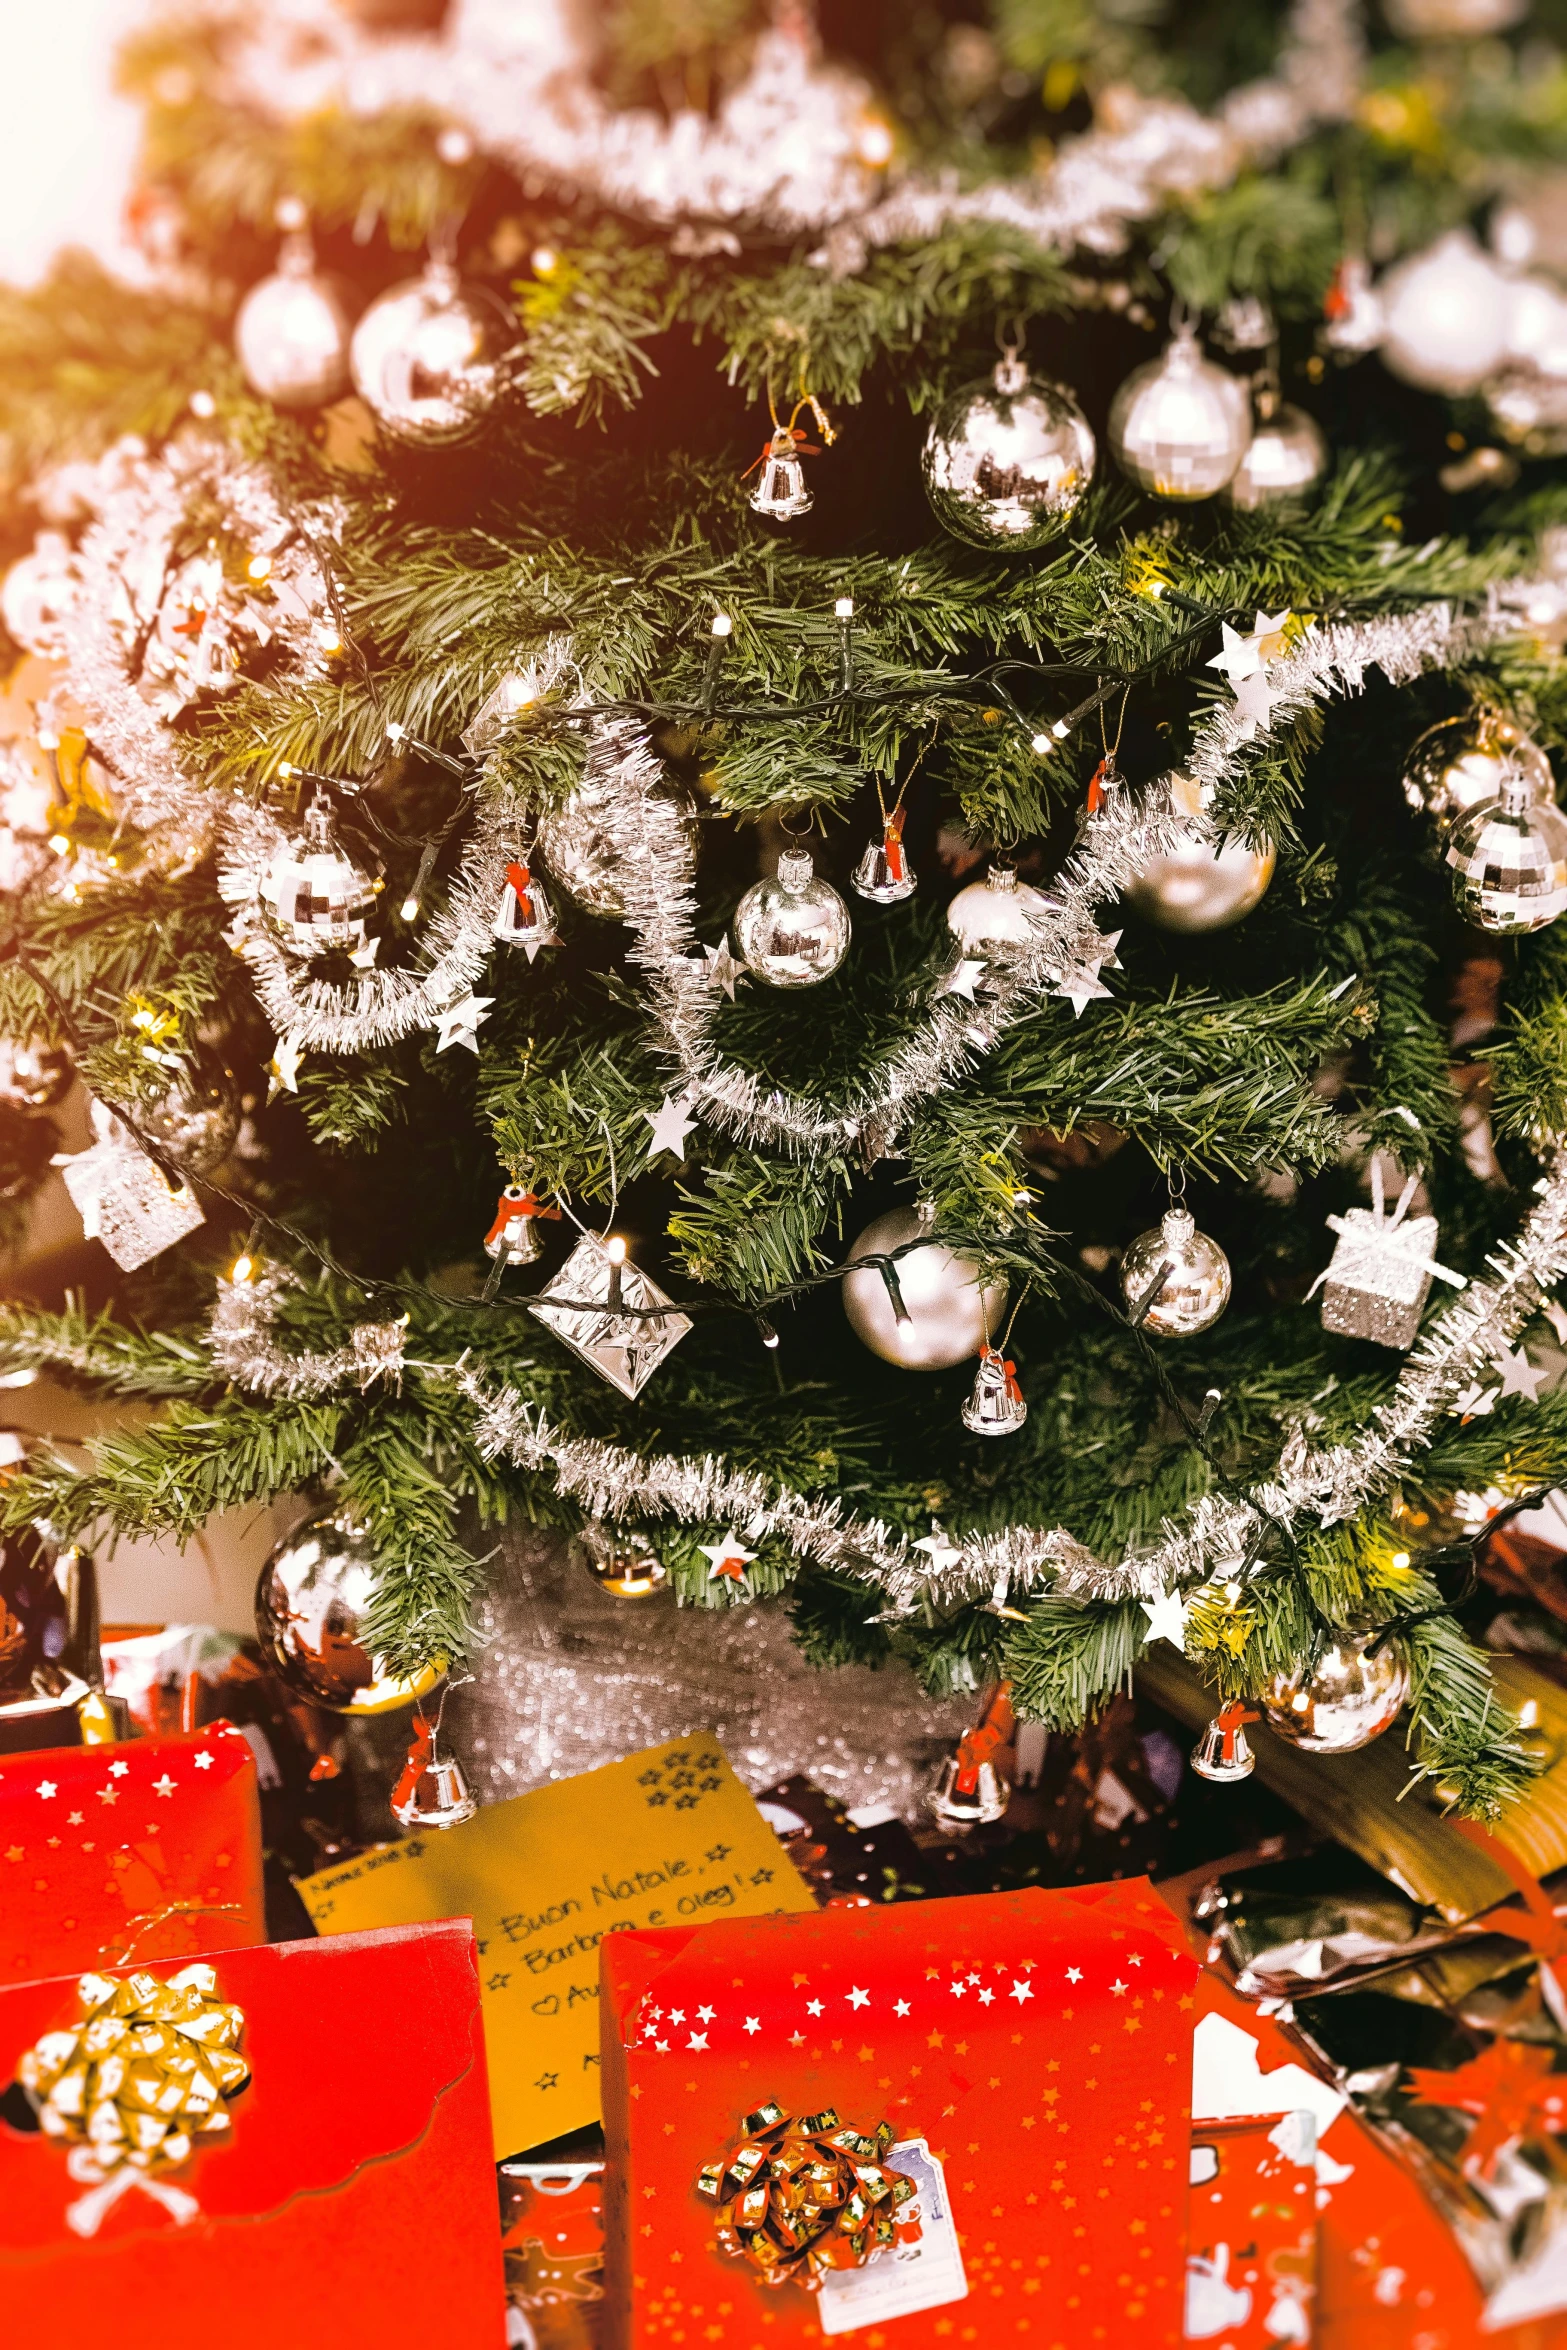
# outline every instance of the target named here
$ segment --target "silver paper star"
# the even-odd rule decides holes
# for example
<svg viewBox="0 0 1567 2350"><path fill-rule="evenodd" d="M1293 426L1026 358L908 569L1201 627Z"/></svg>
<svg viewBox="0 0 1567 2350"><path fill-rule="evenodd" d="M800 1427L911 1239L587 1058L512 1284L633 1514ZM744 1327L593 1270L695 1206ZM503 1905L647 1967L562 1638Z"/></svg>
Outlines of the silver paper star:
<svg viewBox="0 0 1567 2350"><path fill-rule="evenodd" d="M487 1017L495 998L478 996L470 991L467 996L437 1015L438 1032L437 1051L445 1051L455 1044L461 1044L477 1055L476 1029Z"/></svg>
<svg viewBox="0 0 1567 2350"><path fill-rule="evenodd" d="M1140 1602L1148 1624L1147 1638L1150 1642L1156 1639L1166 1640L1179 1650L1184 1650L1186 1603L1179 1590L1171 1590L1160 1594L1152 1600L1146 1599Z"/></svg>
<svg viewBox="0 0 1567 2350"><path fill-rule="evenodd" d="M972 1003L976 1000L976 990L986 976L986 966L983 961L964 957L941 979L935 990L936 996L949 995L960 997Z"/></svg>
<svg viewBox="0 0 1567 2350"><path fill-rule="evenodd" d="M1498 1367L1502 1373L1500 1392L1501 1396L1522 1395L1532 1402L1538 1401L1538 1389L1549 1373L1546 1366L1532 1363L1525 1350L1520 1348L1515 1352L1502 1354L1498 1359Z"/></svg>
<svg viewBox="0 0 1567 2350"><path fill-rule="evenodd" d="M1061 998L1073 1004L1075 1017L1079 1019L1087 1003L1094 1000L1110 998L1111 990L1097 977L1097 971L1081 966L1075 966L1065 971L1054 989Z"/></svg>
<svg viewBox="0 0 1567 2350"><path fill-rule="evenodd" d="M1229 623L1222 623L1222 651L1205 663L1227 677L1232 687L1253 674L1261 667L1261 654L1253 637L1236 631Z"/></svg>
<svg viewBox="0 0 1567 2350"><path fill-rule="evenodd" d="M1492 1412L1501 1392L1500 1388L1476 1382L1457 1396L1451 1408L1453 1415L1465 1418L1484 1416Z"/></svg>
<svg viewBox="0 0 1567 2350"><path fill-rule="evenodd" d="M381 941L379 935L367 937L361 945L349 953L348 959L355 968L367 971L375 966Z"/></svg>
<svg viewBox="0 0 1567 2350"><path fill-rule="evenodd" d="M927 1555L932 1573L941 1573L959 1561L963 1555L961 1547L954 1545L938 1522L932 1521L932 1534L914 1542L913 1548Z"/></svg>
<svg viewBox="0 0 1567 2350"><path fill-rule="evenodd" d="M666 1153L683 1162L686 1156L685 1142L696 1123L690 1116L686 1097L673 1101L666 1095L658 1111L646 1111L642 1113L652 1129L649 1150L650 1158Z"/></svg>
<svg viewBox="0 0 1567 2350"><path fill-rule="evenodd" d="M732 955L726 936L717 946L705 946L702 951L706 960L705 985L720 988L732 1002L735 998L736 981L744 975L746 966Z"/></svg>
<svg viewBox="0 0 1567 2350"><path fill-rule="evenodd" d="M279 1038L272 1058L268 1065L269 1087L269 1103L284 1091L297 1095L299 1066L305 1048L297 1038Z"/></svg>
<svg viewBox="0 0 1567 2350"><path fill-rule="evenodd" d="M1236 689L1234 708L1242 720L1241 739L1248 741L1270 725L1274 705L1281 697L1279 690L1270 684L1265 674L1260 670L1255 674L1244 678Z"/></svg>

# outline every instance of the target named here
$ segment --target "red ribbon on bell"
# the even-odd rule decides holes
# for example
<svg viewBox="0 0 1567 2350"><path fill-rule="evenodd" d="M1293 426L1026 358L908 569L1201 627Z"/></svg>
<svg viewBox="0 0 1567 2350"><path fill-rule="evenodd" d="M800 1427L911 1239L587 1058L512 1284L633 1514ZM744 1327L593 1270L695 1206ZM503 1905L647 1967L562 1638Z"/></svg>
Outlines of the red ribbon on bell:
<svg viewBox="0 0 1567 2350"><path fill-rule="evenodd" d="M1235 1744L1238 1733L1244 1725L1261 1720L1259 1712L1246 1709L1240 1700L1231 1700L1222 1707L1215 1719L1222 1739L1222 1761L1227 1765L1235 1762Z"/></svg>
<svg viewBox="0 0 1567 2350"><path fill-rule="evenodd" d="M884 820L884 847L889 877L900 884L905 879L906 869L902 840L904 818L901 809L890 813Z"/></svg>
<svg viewBox="0 0 1567 2350"><path fill-rule="evenodd" d="M546 1220L560 1220L561 1211L558 1207L542 1205L531 1191L520 1191L515 1187L509 1187L501 1196L494 1220L486 1237L486 1243L499 1241L510 1223L518 1219L535 1218Z"/></svg>
<svg viewBox="0 0 1567 2350"><path fill-rule="evenodd" d="M391 1802L393 1807L411 1802L420 1779L432 1759L435 1728L423 1715L415 1715L414 1738L407 1755L402 1773L393 1791Z"/></svg>
<svg viewBox="0 0 1567 2350"><path fill-rule="evenodd" d="M746 479L772 456L815 455L823 453L819 445L808 443L802 428L780 427L768 437L758 456L739 478Z"/></svg>

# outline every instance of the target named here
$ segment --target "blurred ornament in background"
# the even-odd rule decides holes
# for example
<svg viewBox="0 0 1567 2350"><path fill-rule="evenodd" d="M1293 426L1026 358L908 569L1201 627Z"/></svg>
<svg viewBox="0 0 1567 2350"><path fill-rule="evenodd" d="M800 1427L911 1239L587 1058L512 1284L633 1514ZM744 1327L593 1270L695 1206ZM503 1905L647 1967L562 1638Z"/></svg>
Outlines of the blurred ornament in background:
<svg viewBox="0 0 1567 2350"><path fill-rule="evenodd" d="M165 1092L150 1103L133 1105L132 1111L137 1129L181 1170L201 1176L218 1166L230 1155L238 1135L241 1115L236 1080L217 1055L199 1047L185 1053Z"/></svg>
<svg viewBox="0 0 1567 2350"><path fill-rule="evenodd" d="M474 1816L478 1808L459 1762L438 1752L439 1723L430 1723L421 1712L415 1719L413 1740L389 1802L394 1819L404 1828L442 1831L462 1824Z"/></svg>
<svg viewBox="0 0 1567 2350"><path fill-rule="evenodd" d="M1454 896L1460 912L1486 930L1500 934L1526 934L1550 925L1567 909L1567 819L1553 801L1538 798L1535 782L1525 764L1507 761L1497 798L1478 803L1449 827L1444 855L1453 877Z"/></svg>
<svg viewBox="0 0 1567 2350"><path fill-rule="evenodd" d="M1456 396L1478 389L1505 359L1512 302L1511 287L1467 230L1454 230L1390 270L1378 286L1385 321L1381 355L1390 372L1414 386Z"/></svg>
<svg viewBox="0 0 1567 2350"><path fill-rule="evenodd" d="M275 273L253 285L241 305L235 324L235 347L250 388L277 406L287 408L323 406L337 399L348 386L350 325L344 305L331 281L316 271L314 250L301 205L286 203L278 207L279 225L286 230Z"/></svg>
<svg viewBox="0 0 1567 2350"><path fill-rule="evenodd" d="M330 803L318 792L304 814L301 839L287 843L275 856L262 882L260 895L270 923L283 945L296 955L309 959L335 949L364 949L377 898L370 879L340 844Z"/></svg>
<svg viewBox="0 0 1567 2350"><path fill-rule="evenodd" d="M1397 35L1414 40L1482 39L1511 29L1526 17L1532 0L1384 0L1384 9L1390 27Z"/></svg>
<svg viewBox="0 0 1567 2350"><path fill-rule="evenodd" d="M857 1336L874 1354L899 1367L918 1370L945 1369L982 1353L1005 1312L1009 1288L1003 1279L980 1287L977 1258L930 1239L935 1223L934 1209L923 1201L917 1208L900 1208L874 1220L855 1240L842 1283L844 1310ZM898 1294L895 1302L888 1278L879 1267L857 1265L864 1257L889 1255L903 1248L890 1271Z"/></svg>
<svg viewBox="0 0 1567 2350"><path fill-rule="evenodd" d="M1152 495L1174 502L1196 502L1215 495L1235 476L1245 454L1251 430L1247 392L1240 380L1203 356L1194 330L1179 326L1161 357L1135 370L1120 387L1112 404L1108 426L1112 451L1123 471Z"/></svg>
<svg viewBox="0 0 1567 2350"><path fill-rule="evenodd" d="M594 1521L584 1526L579 1540L587 1573L599 1588L617 1600L638 1600L653 1596L668 1588L668 1572L646 1536L636 1528Z"/></svg>
<svg viewBox="0 0 1567 2350"><path fill-rule="evenodd" d="M984 881L971 883L955 894L946 911L947 926L965 947L1024 943L1038 936L1037 923L1060 908L1055 900L1019 881L1015 868L992 863Z"/></svg>
<svg viewBox="0 0 1567 2350"><path fill-rule="evenodd" d="M1386 323L1381 298L1372 281L1369 264L1361 254L1346 254L1339 262L1324 302L1324 322L1318 338L1343 361L1354 359L1380 346Z"/></svg>
<svg viewBox="0 0 1567 2350"><path fill-rule="evenodd" d="M1008 349L988 379L962 387L939 406L927 433L922 460L925 489L936 518L952 535L990 549L1028 550L1049 542L1063 531L1092 482L1096 456L1095 438L1075 399L1062 387L1035 377L1014 347Z"/></svg>
<svg viewBox="0 0 1567 2350"><path fill-rule="evenodd" d="M1325 434L1306 410L1281 400L1275 387L1266 387L1256 396L1252 435L1240 464L1223 493L1236 508L1250 512L1308 499L1324 479L1330 460Z"/></svg>
<svg viewBox="0 0 1567 2350"><path fill-rule="evenodd" d="M0 1105L36 1113L57 1107L71 1091L76 1075L72 1054L67 1046L48 1043L38 1037L22 1040L0 1037Z"/></svg>
<svg viewBox="0 0 1567 2350"><path fill-rule="evenodd" d="M1013 1433L1025 1424L1029 1410L1017 1377L1015 1364L1005 1357L1004 1350L986 1344L982 1350L973 1388L961 1409L962 1424L972 1432L992 1437Z"/></svg>
<svg viewBox="0 0 1567 2350"><path fill-rule="evenodd" d="M10 566L0 587L0 616L11 639L25 651L44 657L58 654L64 647L64 623L68 620L78 589L76 559L69 540L63 532L48 529L37 532L32 552Z"/></svg>
<svg viewBox="0 0 1567 2350"><path fill-rule="evenodd" d="M479 429L506 387L506 358L516 338L515 322L490 290L461 279L451 262L433 257L421 276L393 287L370 305L354 328L349 351L354 387L388 435L413 447L432 448L458 443Z"/></svg>
<svg viewBox="0 0 1567 2350"><path fill-rule="evenodd" d="M1494 707L1483 706L1438 722L1416 738L1406 761L1401 782L1408 806L1445 828L1477 806L1499 796L1504 775L1510 767L1520 773L1534 800L1554 800L1555 778L1546 755L1519 724Z"/></svg>
<svg viewBox="0 0 1567 2350"><path fill-rule="evenodd" d="M1409 1675L1398 1641L1385 1635L1339 1631L1310 1663L1293 1673L1275 1675L1264 1695L1265 1716L1276 1733L1307 1752L1324 1754L1349 1753L1367 1745L1396 1722L1408 1692Z"/></svg>
<svg viewBox="0 0 1567 2350"><path fill-rule="evenodd" d="M867 845L851 877L851 885L858 895L874 904L890 904L904 901L916 892L917 882L903 845L903 811L901 805L883 814L883 837Z"/></svg>
<svg viewBox="0 0 1567 2350"><path fill-rule="evenodd" d="M1145 1231L1124 1251L1120 1271L1121 1288L1129 1310L1141 1327L1162 1336L1187 1337L1209 1328L1223 1314L1231 1293L1231 1270L1226 1256L1217 1244L1197 1230L1193 1216L1183 1207L1172 1205L1159 1226ZM1154 1301L1142 1309L1151 1289Z"/></svg>
<svg viewBox="0 0 1567 2350"><path fill-rule="evenodd" d="M1123 902L1157 927L1172 932L1194 934L1217 931L1239 922L1259 904L1274 876L1276 857L1272 843L1257 848L1231 832L1215 842L1203 839L1196 827L1213 790L1176 771L1162 786L1172 813L1187 820L1189 827L1167 849L1154 855L1122 892Z"/></svg>
<svg viewBox="0 0 1567 2350"><path fill-rule="evenodd" d="M353 1715L376 1715L407 1705L434 1688L440 1676L433 1666L405 1678L387 1674L364 1643L363 1630L379 1567L366 1527L348 1510L335 1506L304 1520L274 1548L259 1575L255 1600L257 1630L266 1661L296 1696L335 1712Z"/></svg>
<svg viewBox="0 0 1567 2350"><path fill-rule="evenodd" d="M733 920L735 944L744 963L755 977L776 988L801 988L816 985L838 968L847 952L852 932L847 906L831 885L815 876L813 858L804 850L789 848L779 856L776 877L757 882L741 898Z"/></svg>

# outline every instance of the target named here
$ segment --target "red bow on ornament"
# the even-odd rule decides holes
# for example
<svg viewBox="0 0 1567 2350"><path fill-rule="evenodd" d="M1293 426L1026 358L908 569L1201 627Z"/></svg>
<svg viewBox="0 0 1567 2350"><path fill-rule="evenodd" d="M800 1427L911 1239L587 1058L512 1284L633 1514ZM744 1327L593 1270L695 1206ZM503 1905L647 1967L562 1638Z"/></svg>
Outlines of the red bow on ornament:
<svg viewBox="0 0 1567 2350"><path fill-rule="evenodd" d="M1240 1700L1231 1700L1223 1706L1215 1718L1222 1740L1222 1762L1227 1765L1235 1763L1235 1747L1238 1734L1244 1725L1261 1720L1259 1712L1246 1709Z"/></svg>
<svg viewBox="0 0 1567 2350"><path fill-rule="evenodd" d="M1352 308L1352 299L1346 284L1346 264L1342 259L1336 266L1328 289L1323 300L1323 312L1326 319L1332 321L1345 317Z"/></svg>
<svg viewBox="0 0 1567 2350"><path fill-rule="evenodd" d="M1023 1399L1014 1361L1004 1358L1001 1350L987 1345L982 1346L981 1353L985 1360L1000 1364L1005 1380L1007 1394L1010 1400L1020 1403Z"/></svg>
<svg viewBox="0 0 1567 2350"><path fill-rule="evenodd" d="M824 453L819 445L809 443L802 429L790 426L778 427L768 438L758 456L739 478L746 479L771 457L815 455Z"/></svg>
<svg viewBox="0 0 1567 2350"><path fill-rule="evenodd" d="M992 1760L999 1749L1010 1744L1015 1734L1016 1718L1010 1697L1010 1682L1001 1682L990 1700L979 1724L959 1738L954 1792L971 1796L977 1791L981 1766Z"/></svg>
<svg viewBox="0 0 1567 2350"><path fill-rule="evenodd" d="M518 1192L512 1187L501 1194L494 1221L486 1236L486 1243L499 1242L510 1224L520 1219L560 1220L561 1211L558 1207L542 1205L531 1191Z"/></svg>
<svg viewBox="0 0 1567 2350"><path fill-rule="evenodd" d="M432 1760L435 1728L422 1714L416 1714L414 1721L414 1737L406 1758L402 1773L392 1793L391 1802L393 1808L411 1803L420 1780Z"/></svg>
<svg viewBox="0 0 1567 2350"><path fill-rule="evenodd" d="M884 819L884 849L889 877L900 884L905 879L906 867L902 841L904 818L902 809L896 809Z"/></svg>
<svg viewBox="0 0 1567 2350"><path fill-rule="evenodd" d="M508 864L505 870L505 876L518 901L519 909L525 909L531 920L533 912L531 897L531 874L527 864L519 859Z"/></svg>
<svg viewBox="0 0 1567 2350"><path fill-rule="evenodd" d="M1554 2050L1515 2040L1499 2039L1472 2060L1452 2071L1409 2068L1409 2083L1418 2102L1454 2107L1477 2117L1463 2152L1464 2172L1488 2175L1504 2147L1522 2137L1556 2135L1567 2122L1567 2077L1553 2072Z"/></svg>

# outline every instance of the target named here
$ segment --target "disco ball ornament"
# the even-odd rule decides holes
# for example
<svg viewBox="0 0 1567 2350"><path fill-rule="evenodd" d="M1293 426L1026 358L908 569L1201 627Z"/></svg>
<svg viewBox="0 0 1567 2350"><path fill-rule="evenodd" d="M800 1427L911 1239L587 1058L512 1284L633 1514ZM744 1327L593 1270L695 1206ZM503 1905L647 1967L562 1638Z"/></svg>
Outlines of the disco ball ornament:
<svg viewBox="0 0 1567 2350"><path fill-rule="evenodd" d="M397 285L372 303L355 327L349 348L353 384L384 430L395 439L415 447L439 447L462 441L478 429L505 387L504 356L514 338L513 322L498 299L483 287L461 280L451 264L433 260L420 278Z"/></svg>
<svg viewBox="0 0 1567 2350"><path fill-rule="evenodd" d="M990 379L964 386L939 406L928 432L921 461L927 497L938 520L952 535L988 549L1030 550L1049 542L1063 531L1092 481L1096 456L1095 436L1072 396L1063 388L1035 377L1017 353L1009 351L997 364Z"/></svg>
<svg viewBox="0 0 1567 2350"><path fill-rule="evenodd" d="M306 1520L276 1546L262 1569L256 1589L256 1623L266 1662L296 1696L335 1712L364 1716L393 1710L429 1693L440 1677L434 1666L408 1678L387 1675L364 1644L362 1632L378 1566L365 1529L348 1511L332 1508Z"/></svg>
<svg viewBox="0 0 1567 2350"><path fill-rule="evenodd" d="M1448 832L1444 854L1452 873L1455 900L1461 913L1487 931L1504 935L1529 933L1547 926L1567 910L1567 819L1552 801L1537 799L1526 771L1509 762L1497 798L1480 803L1455 821Z"/></svg>
<svg viewBox="0 0 1567 2350"><path fill-rule="evenodd" d="M1223 495L1239 510L1254 512L1308 499L1325 477L1329 461L1328 441L1313 417L1296 405L1274 401L1260 407L1249 444Z"/></svg>
<svg viewBox="0 0 1567 2350"><path fill-rule="evenodd" d="M12 1109L31 1112L46 1111L58 1106L70 1092L77 1075L70 1049L35 1038L21 1041L0 1037L0 1104Z"/></svg>
<svg viewBox="0 0 1567 2350"><path fill-rule="evenodd" d="M1402 775L1402 790L1410 807L1445 828L1483 802L1496 799L1509 766L1522 775L1534 800L1554 801L1556 780L1546 755L1520 725L1498 711L1481 708L1442 720L1420 735L1410 750Z"/></svg>
<svg viewBox="0 0 1567 2350"><path fill-rule="evenodd" d="M1194 1335L1211 1326L1223 1314L1231 1293L1231 1270L1226 1256L1217 1244L1197 1230L1193 1217L1185 1208L1171 1207L1158 1227L1145 1231L1124 1252L1120 1274L1123 1297L1143 1328L1160 1336L1181 1337ZM1143 1312L1144 1299L1157 1280L1153 1303Z"/></svg>
<svg viewBox="0 0 1567 2350"><path fill-rule="evenodd" d="M238 1136L241 1114L235 1079L214 1055L201 1048L185 1057L185 1064L164 1093L149 1106L137 1106L133 1113L138 1132L157 1147L184 1173L200 1175L218 1166L230 1155Z"/></svg>
<svg viewBox="0 0 1567 2350"><path fill-rule="evenodd" d="M61 531L45 530L36 534L33 551L10 566L0 587L0 616L11 639L26 651L45 657L63 650L63 630L78 591L76 563L69 539Z"/></svg>
<svg viewBox="0 0 1567 2350"><path fill-rule="evenodd" d="M734 936L739 955L755 977L779 989L815 986L838 968L847 952L851 935L850 915L844 901L828 883L815 877L813 860L807 851L791 849L780 855L776 877L761 880L744 894L734 915Z"/></svg>
<svg viewBox="0 0 1567 2350"><path fill-rule="evenodd" d="M1125 903L1158 928L1177 933L1196 934L1217 931L1239 922L1259 904L1274 876L1276 857L1272 843L1256 847L1231 833L1214 843L1203 839L1194 825L1204 806L1200 786L1183 774L1175 774L1166 785L1171 811L1193 823L1162 852L1152 857L1122 893Z"/></svg>
<svg viewBox="0 0 1567 2350"><path fill-rule="evenodd" d="M1121 469L1152 495L1175 502L1195 502L1214 496L1229 483L1242 463L1252 433L1248 397L1242 381L1203 357L1195 333L1185 329L1176 333L1161 357L1132 372L1115 396L1108 423L1112 450Z"/></svg>
<svg viewBox="0 0 1567 2350"><path fill-rule="evenodd" d="M1059 908L1052 898L1020 882L1014 868L992 864L984 881L969 884L949 902L946 916L949 929L965 947L1019 944L1035 938L1039 922Z"/></svg>
<svg viewBox="0 0 1567 2350"><path fill-rule="evenodd" d="M303 408L327 405L348 389L350 326L344 306L330 280L317 273L311 239L302 231L284 239L275 273L256 284L247 294L236 319L234 343L250 388L280 408Z"/></svg>
<svg viewBox="0 0 1567 2350"><path fill-rule="evenodd" d="M934 1210L926 1204L895 1210L873 1221L856 1239L842 1283L843 1304L850 1324L863 1343L885 1361L910 1370L943 1370L979 1355L1005 1314L1008 1292L1005 1280L980 1287L975 1258L931 1240L897 1258L894 1270L904 1314L900 1319L882 1271L873 1266L857 1266L859 1258L885 1255L926 1238L935 1226Z"/></svg>
<svg viewBox="0 0 1567 2350"><path fill-rule="evenodd" d="M318 796L304 814L301 840L289 842L275 857L261 885L261 900L277 937L292 953L308 959L335 949L363 949L377 900L371 880L339 844L329 804Z"/></svg>
<svg viewBox="0 0 1567 2350"><path fill-rule="evenodd" d="M1467 231L1454 231L1393 269L1379 286L1384 315L1383 361L1393 374L1413 385L1455 397L1476 390L1498 367L1506 353L1512 300L1512 287Z"/></svg>
<svg viewBox="0 0 1567 2350"><path fill-rule="evenodd" d="M1262 1697L1268 1722L1277 1734L1307 1752L1340 1755L1362 1748L1394 1725L1408 1694L1409 1674L1398 1642L1373 1633L1339 1632L1308 1668L1274 1677Z"/></svg>

